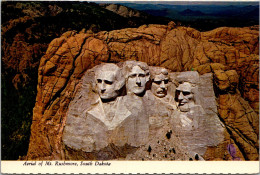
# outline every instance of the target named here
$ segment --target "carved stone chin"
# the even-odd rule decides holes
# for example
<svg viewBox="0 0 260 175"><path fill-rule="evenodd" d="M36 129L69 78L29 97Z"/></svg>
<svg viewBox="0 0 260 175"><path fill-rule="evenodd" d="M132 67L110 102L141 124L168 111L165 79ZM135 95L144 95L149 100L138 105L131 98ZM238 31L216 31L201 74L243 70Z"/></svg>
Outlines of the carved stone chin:
<svg viewBox="0 0 260 175"><path fill-rule="evenodd" d="M127 81L126 86L128 92L131 92L137 95L138 95L144 92L145 89L146 79L145 75L145 71L143 70L138 66L134 66L128 76L128 77Z"/></svg>
<svg viewBox="0 0 260 175"><path fill-rule="evenodd" d="M178 101L178 106L180 110L180 111L185 112L187 112L195 105L194 100L194 96L192 90L192 86L189 82L185 82L181 84L177 87L176 92L178 93L176 93Z"/></svg>
<svg viewBox="0 0 260 175"><path fill-rule="evenodd" d="M169 77L167 69L160 67L154 67L156 68L151 68L152 83L151 88L152 93L156 96L160 98L162 98L166 96L167 94L169 83Z"/></svg>
<svg viewBox="0 0 260 175"><path fill-rule="evenodd" d="M99 74L97 76L97 84L98 92L100 96L100 98L106 100L115 98L118 95L115 89L115 77L114 72L110 71L101 71L103 72L99 72Z"/></svg>
<svg viewBox="0 0 260 175"><path fill-rule="evenodd" d="M127 61L118 66L115 64L103 64L95 67L87 72L83 79L83 86L79 93L71 103L67 115L67 122L63 134L63 142L67 150L66 157L82 154L83 158L87 157L91 159L114 159L123 158L140 160L143 156L147 156L147 149L156 150L158 155L150 158L159 160L166 159L165 154L162 150L174 147L179 149L178 150L182 160L187 160L195 153L200 156L204 154L208 146L217 145L222 139L221 134L222 130L217 117L213 116L211 109L205 112L204 107L196 97L198 95L199 77L198 72L169 73L167 69L159 67L148 67L146 63L135 61ZM204 133L215 133L219 133L210 139ZM209 101L215 109L217 104L210 98ZM146 84L149 80L151 74L151 84ZM211 116L210 122L206 117ZM177 89L175 82L179 82ZM211 86L209 91L214 92ZM197 77L197 82L193 80Z"/></svg>
<svg viewBox="0 0 260 175"><path fill-rule="evenodd" d="M125 82L124 78L121 72L121 70L117 65L109 63L99 66L95 74L95 79L96 89L101 99L105 101L114 99L118 96L118 92L123 86Z"/></svg>
<svg viewBox="0 0 260 175"><path fill-rule="evenodd" d="M147 64L143 62L135 61L126 61L124 65L124 71L126 79L126 86L127 94L134 94L138 96L143 95L145 91L146 85L146 84L149 80L149 68Z"/></svg>

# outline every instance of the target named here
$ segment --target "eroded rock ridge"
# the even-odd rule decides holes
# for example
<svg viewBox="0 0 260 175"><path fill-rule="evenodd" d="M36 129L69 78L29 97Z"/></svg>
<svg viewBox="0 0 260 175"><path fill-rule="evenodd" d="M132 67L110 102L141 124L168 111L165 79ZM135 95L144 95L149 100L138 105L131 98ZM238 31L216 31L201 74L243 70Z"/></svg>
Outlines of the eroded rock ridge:
<svg viewBox="0 0 260 175"><path fill-rule="evenodd" d="M182 97L186 88L196 86L203 99L199 101L201 107L195 105L191 111L187 110L186 103L182 101L182 109L174 109L174 105L168 107L163 101L155 102L164 105L157 105L180 114L162 114L158 111L168 111L163 109L154 111L155 116L150 116L149 112L155 109L149 110L149 104L145 104L148 109L139 107L150 100L144 102L143 98L159 98L164 95L165 90L159 90L157 95L153 88L146 89L142 100L134 100L129 97L127 89L131 84L126 83L124 95L120 95L115 99L116 103L121 104L134 116L145 113L148 118L149 128L156 128L163 131L157 133L164 133L165 128L179 125L172 125L171 121L156 121L156 115L180 116L176 121L188 124L192 123L189 118L181 117L183 112L192 118L192 110L199 111L195 115L208 116L206 120L197 123L193 123L191 128L183 129L168 130L175 139L191 137L188 130L207 125L214 129L209 131L209 138L199 137L201 140L182 139L181 145L175 145L175 151L184 149L180 157L185 160L194 152L207 160L229 160L233 159L227 148L231 143L237 151L236 156L243 160L258 160L258 144L258 95L258 59L259 51L258 47L259 41L258 31L247 28L220 28L207 32L200 32L190 28L178 27L172 22L167 25L145 25L138 28L117 30L109 32L104 31L95 34L68 32L51 42L47 51L41 60L38 76L38 92L34 110L30 144L27 159L64 159L67 155L66 151L63 146L64 137L71 107L76 98L83 99L77 96L84 86L90 99L96 99L100 97L98 92L92 93L92 83L95 72L93 67L103 62L111 62L116 63L128 60L136 60L148 63L151 79L153 75L152 66L160 66L169 70L169 75L178 84L173 91L173 98L167 98L167 103L179 101L174 96L177 91ZM111 154L114 158L123 157L127 159L144 159L145 155L148 159L154 149L158 152L169 148L157 145L162 142L166 145L172 145L167 138L156 142L151 139L141 143L143 139L137 139L131 144L123 138L128 137L130 141L132 136L122 132L117 127L123 123L129 117L118 119L115 125L108 121L103 120L108 131L101 131L108 134L98 148L90 144L87 148L81 148L78 143L73 146L67 144L68 148L81 149L85 152L93 152L86 157L85 153L80 154L86 158L96 158L95 149L109 149L103 152L109 152L120 146L116 154ZM220 129L222 121L223 125L223 141L213 138L218 136L212 133L216 128L212 127L216 118L222 120L216 127ZM200 73L190 80L200 79L196 82L192 82L180 80L184 75L175 72L191 71ZM135 107L127 106L124 101L127 96L127 101L138 101ZM84 112L93 118L94 113L90 111L81 111L80 116ZM92 108L92 101L87 101L88 105L84 109ZM145 135L147 130L143 127L138 129ZM200 150L196 146L198 142L203 143ZM97 99L94 103L99 106L101 102ZM133 116L128 122L136 122ZM126 125L124 129L129 130L130 125ZM136 109L134 113L130 112L132 108ZM208 86L216 91L209 91ZM156 126L162 123L164 127ZM218 105L214 104L215 97ZM119 63L118 67L125 67ZM209 142L213 140L220 143ZM169 157L164 154L162 158ZM136 94L133 98L140 97ZM139 147L136 151L133 147ZM120 137L124 139L116 140ZM147 154L143 152L149 150Z"/></svg>

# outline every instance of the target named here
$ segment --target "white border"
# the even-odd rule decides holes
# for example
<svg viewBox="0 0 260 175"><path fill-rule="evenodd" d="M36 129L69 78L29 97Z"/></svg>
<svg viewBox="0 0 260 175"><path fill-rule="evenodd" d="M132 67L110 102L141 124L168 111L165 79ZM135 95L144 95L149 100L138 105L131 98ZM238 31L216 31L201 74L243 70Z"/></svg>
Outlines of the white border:
<svg viewBox="0 0 260 175"><path fill-rule="evenodd" d="M155 174L167 173L165 174L180 173L185 174L189 173L193 174L195 173L218 174L222 173L227 174L259 174L259 161L195 161L132 161L103 161L112 164L109 166L95 166L96 161L92 161L94 165L90 166L55 166L55 161L51 161L52 165L50 166L45 165L47 161L28 161L37 164L34 166L25 166L24 164L26 161L1 161L1 173L21 174L30 174L28 173L36 174L41 173L45 174L47 173L70 174L74 173L75 174L84 173L82 174L91 173L110 174L114 173L117 174L121 173L125 174L134 173L132 174L141 173ZM232 0L199 0L161 0L161 1L186 2L192 1L193 2L231 2ZM160 0L109 0L111 2L117 1L130 2L147 1L147 3L155 1L159 2ZM233 0L233 2L260 2L257 0ZM103 1L108 2L108 0L82 0L83 1L101 2ZM80 164L81 161L66 161ZM19 0L22 1L34 1L32 0ZM64 0L67 1L76 1L74 0ZM48 0L40 0L43 1L50 1ZM59 161L61 163L65 161ZM83 162L89 162L88 160ZM97 161L101 163L102 161ZM42 162L42 166L40 165ZM63 0L56 0L59 1Z"/></svg>
<svg viewBox="0 0 260 175"><path fill-rule="evenodd" d="M80 161L65 161L70 163L78 163L79 166L55 166L55 161L51 161L52 165L50 166L45 165L47 161L27 161L30 162L36 162L36 166L24 166L25 161L1 161L1 173L23 173L27 174L32 173L34 174L39 173L54 173L63 174L61 173L69 174L73 173L77 174L82 173L84 174L89 173L99 173L103 174L106 173L110 174L115 173L117 174L122 173L127 174L132 173L134 174L139 173L158 174L165 173L169 174L176 173L180 173L184 174L191 173L205 173L209 174L211 173L218 174L222 173L227 174L254 174L259 173L259 161L196 161L102 161L112 164L109 166L95 166L95 161L91 161L93 162L92 166L80 166ZM42 162L42 166L38 165ZM64 161L57 161L63 163ZM98 160L99 163L103 162ZM89 161L83 161L86 162L91 162Z"/></svg>

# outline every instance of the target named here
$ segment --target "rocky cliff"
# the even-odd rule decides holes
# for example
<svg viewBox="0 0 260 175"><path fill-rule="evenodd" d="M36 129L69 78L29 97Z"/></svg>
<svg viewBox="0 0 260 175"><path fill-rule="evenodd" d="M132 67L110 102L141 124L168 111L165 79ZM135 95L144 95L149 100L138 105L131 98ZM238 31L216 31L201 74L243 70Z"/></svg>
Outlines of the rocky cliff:
<svg viewBox="0 0 260 175"><path fill-rule="evenodd" d="M131 27L135 27L152 22L162 24L167 24L169 20L162 20L162 18L155 18L151 16L142 17L127 18L105 9L94 3L82 2L30 2L6 1L1 3L2 7L1 16L2 21L1 26L2 72L1 76L2 80L2 112L2 131L4 136L2 141L3 145L3 159L14 160L21 156L26 154L28 148L29 136L32 117L32 112L35 102L37 90L37 75L40 59L45 53L49 44L53 39L61 36L64 32L72 30L79 31L88 31L88 33L94 33L105 30L108 31Z"/></svg>
<svg viewBox="0 0 260 175"><path fill-rule="evenodd" d="M3 2L2 21L2 53L3 58L2 60L5 66L5 69L12 69L15 74L13 78L14 87L18 88L18 86L24 85L29 82L30 76L28 69L32 69L39 66L39 59L44 53L48 47L48 45L52 39L58 37L63 33L69 30L81 31L82 30L89 30L89 32L97 32L103 30L111 31L110 30L132 27L137 27L143 24L154 22L154 23L167 24L170 19L154 17L150 15L123 15L112 12L94 3L83 2L79 3L73 2L65 2L61 3L57 2ZM122 6L122 8L127 11L128 9ZM133 19L130 17L136 17ZM105 18L108 20L103 20Z"/></svg>
<svg viewBox="0 0 260 175"><path fill-rule="evenodd" d="M259 31L248 28L227 28L225 27L206 32L200 32L192 28L180 27L176 27L175 22L171 22L167 25L144 25L138 28L130 28L108 32L104 31L95 34L83 32L79 33L72 31L66 32L60 37L53 40L49 45L45 55L41 59L38 74L37 96L33 114L30 143L27 158L30 159L60 159L63 157L62 136L66 122L66 114L69 104L73 100L76 93L81 87L81 79L84 73L89 69L100 63L105 62L116 63L132 59L144 62L151 66L162 66L174 72L178 72L196 70L202 75L206 73L213 73L214 79L213 78L215 92L218 105L218 114L219 118L225 125L225 140L216 147L208 147L204 157L207 160L230 160L234 157L228 153L228 145L233 144L237 152L236 156L243 160L258 160L258 155L259 151L258 144L258 127L259 121L258 117L259 69L258 61L259 57Z"/></svg>

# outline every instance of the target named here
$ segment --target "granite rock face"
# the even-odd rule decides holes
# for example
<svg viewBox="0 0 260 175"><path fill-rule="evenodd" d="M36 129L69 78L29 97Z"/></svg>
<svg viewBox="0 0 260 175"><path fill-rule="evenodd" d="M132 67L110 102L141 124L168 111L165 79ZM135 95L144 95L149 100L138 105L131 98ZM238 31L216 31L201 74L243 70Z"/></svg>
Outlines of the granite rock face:
<svg viewBox="0 0 260 175"><path fill-rule="evenodd" d="M232 70L226 71L217 70L214 75L216 79L217 88L219 89L218 99L219 107L218 111L222 121L224 121L227 130L234 138L234 139L245 159L255 160L258 158L259 146L258 140L259 132L259 117L255 111L251 108L247 101L242 98L238 89L237 90L239 80L236 71ZM243 139L247 139L246 143Z"/></svg>
<svg viewBox="0 0 260 175"><path fill-rule="evenodd" d="M109 63L97 66L87 71L83 78L84 85L71 103L66 116L67 120L63 134L63 141L65 149L65 159L79 159L78 153L79 151L82 159L129 159L140 160L144 159L151 160L187 160L191 159L195 160L196 154L202 160L208 146L215 147L224 140L224 126L220 121L217 115L217 108L212 83L212 74L206 74L201 76L202 82L197 72L168 73L167 69L160 67L148 67L146 63L134 61L127 61L123 63L122 71L116 65ZM189 86L182 87L183 82L192 86L191 90L187 96ZM150 87L145 85L149 80L151 74ZM200 90L204 90L205 94L199 94ZM91 78L90 74L94 72L95 75ZM204 105L200 104L202 100L206 103ZM125 76L125 82L121 79ZM185 111L182 110L186 104ZM181 91L179 95L177 91Z"/></svg>
<svg viewBox="0 0 260 175"><path fill-rule="evenodd" d="M178 27L172 22L167 25L146 25L136 28L100 32L96 34L66 32L59 38L53 40L50 44L45 55L41 59L38 75L38 93L34 110L29 149L27 159L65 159L66 153L62 140L67 119L69 121L68 114L76 99L83 100L85 95L77 96L84 86L90 86L83 81L92 81L94 74L94 66L104 62L111 62L116 63L129 60L135 60L145 62L150 66L158 66L163 67L173 72L179 72L195 70L200 74L197 88L204 98L200 103L203 110L197 109L193 110L203 111L199 114L209 116L205 125L212 126L217 116L222 121L216 126L221 129L223 123L224 140L217 144L202 141L207 145L207 149L190 148L186 146L188 141L176 146L184 151L182 159L186 159L184 155L190 152L185 150L193 150L207 160L228 160L232 158L228 153L227 146L232 143L237 150L237 155L243 160L257 160L259 151L257 146L258 130L258 120L257 116L258 108L258 59L259 51L257 45L259 40L257 31L246 28L223 28L201 33L191 28ZM133 149L126 147L118 150L124 157L129 157L127 150ZM226 106L238 103L236 110L229 108L228 112L221 112ZM176 84L181 83L182 76L174 75L169 73L170 77L175 77ZM238 36L247 36L254 39L243 43ZM97 99L97 95L90 90L86 92L90 98ZM224 96L230 97L234 95L234 85L236 90L236 98L221 100ZM86 158L95 158L95 154L86 157L83 152L81 155ZM214 138L214 126L212 130L207 131ZM225 44L218 39L225 36ZM114 144L104 149L115 149ZM218 108L213 103L216 96ZM81 115L84 111L78 111L76 115ZM147 145L140 146L146 151ZM174 87L168 91L175 92ZM185 132L179 134L178 140ZM213 73L213 78L207 73ZM134 153L131 153L133 159L135 159ZM214 84L215 96L212 89ZM154 149L150 144L152 150L158 150L159 148ZM87 107L92 106L89 101ZM119 68L124 66L118 63ZM232 125L233 130L227 127ZM139 111L137 106L137 113L144 111ZM242 120L236 120L237 116ZM234 82L238 82L237 87ZM249 132L244 132L242 128ZM209 82L213 81L213 85Z"/></svg>

